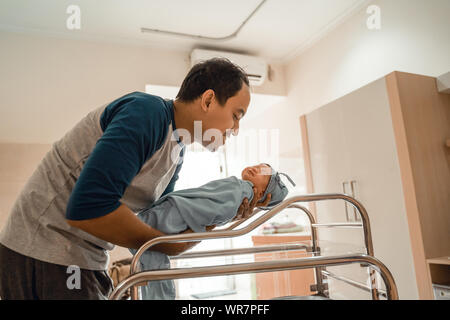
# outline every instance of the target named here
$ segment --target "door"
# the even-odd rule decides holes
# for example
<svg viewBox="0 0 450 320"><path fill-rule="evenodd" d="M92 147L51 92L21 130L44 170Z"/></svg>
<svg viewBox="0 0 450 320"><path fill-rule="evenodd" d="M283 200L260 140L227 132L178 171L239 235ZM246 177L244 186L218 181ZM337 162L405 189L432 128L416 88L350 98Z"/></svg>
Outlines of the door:
<svg viewBox="0 0 450 320"><path fill-rule="evenodd" d="M343 117L344 141L348 164L348 179L355 182L356 197L365 207L369 215L375 256L383 262L391 271L398 286L400 299L418 299L414 272L408 225L401 182L400 169L397 154L385 78L382 78L340 99ZM347 238L352 241L359 241L358 235L349 233ZM363 280L366 274L362 274Z"/></svg>
<svg viewBox="0 0 450 320"><path fill-rule="evenodd" d="M417 294L405 207L403 200L401 180L390 111L390 107L384 77L343 97L307 115L307 121L311 158L312 173L315 193L342 192L342 182L354 181L355 198L363 204L369 215L375 254L392 272L399 288L400 298L417 299ZM363 233L360 229L334 229L319 229L319 239L348 244L348 250L360 250L364 246ZM353 207L348 207L346 212L342 200L335 204L318 204L317 209L317 218L319 222L355 220ZM330 297L354 299L370 299L371 295L329 278ZM328 268L331 272L368 285L370 281L365 268L354 266ZM335 249L331 246L330 253Z"/></svg>
<svg viewBox="0 0 450 320"><path fill-rule="evenodd" d="M346 179L347 173L347 164L345 151L342 110L337 103L325 106L307 115L306 118L310 150L311 166L314 189L314 193L342 193L342 182ZM345 221L345 207L341 201L316 202L316 210L317 220L322 223L333 222L340 222ZM329 234L320 229L319 234L320 239L325 240L330 239Z"/></svg>
<svg viewBox="0 0 450 320"><path fill-rule="evenodd" d="M310 151L312 175L314 187L314 193L343 193L343 183L350 181L351 175L350 160L352 156L346 142L345 129L349 122L344 111L346 101L339 99L306 115ZM317 230L322 255L334 255L357 251L363 252L364 243L361 229L321 228ZM318 223L341 222L354 221L352 207L341 199L316 202L316 218ZM331 299L361 299L370 298L369 294L328 278L329 290ZM358 277L361 282L366 283L367 273L358 266L345 266L343 267L330 267L326 269L337 275L348 276L353 280L352 274L364 273ZM346 190L350 190L347 183Z"/></svg>

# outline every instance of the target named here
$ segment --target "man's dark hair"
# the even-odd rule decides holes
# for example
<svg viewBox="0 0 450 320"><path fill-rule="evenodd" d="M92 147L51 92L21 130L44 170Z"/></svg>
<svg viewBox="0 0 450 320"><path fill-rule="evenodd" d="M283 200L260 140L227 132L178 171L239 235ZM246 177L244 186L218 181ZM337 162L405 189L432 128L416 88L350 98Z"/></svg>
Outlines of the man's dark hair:
<svg viewBox="0 0 450 320"><path fill-rule="evenodd" d="M237 92L241 89L244 82L249 87L249 81L243 69L224 58L214 58L195 64L184 79L176 98L186 102L190 102L201 96L206 90L211 89L215 92L216 97L220 105L224 105L229 98L237 94Z"/></svg>

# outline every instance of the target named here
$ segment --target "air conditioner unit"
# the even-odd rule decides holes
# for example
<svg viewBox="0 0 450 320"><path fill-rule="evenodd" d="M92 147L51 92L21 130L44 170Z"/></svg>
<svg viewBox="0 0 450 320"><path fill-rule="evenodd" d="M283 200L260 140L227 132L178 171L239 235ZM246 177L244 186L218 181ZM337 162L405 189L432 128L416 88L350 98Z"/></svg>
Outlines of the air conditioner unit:
<svg viewBox="0 0 450 320"><path fill-rule="evenodd" d="M239 54L219 51L198 49L194 49L191 53L190 57L191 59L191 66L192 66L202 61L212 59L210 58L219 57L226 58L243 69L247 75L252 86L258 86L262 84L265 80L267 76L268 70L268 64L261 58L253 56Z"/></svg>
<svg viewBox="0 0 450 320"><path fill-rule="evenodd" d="M437 87L439 92L441 93L445 93L450 94L450 72L448 72L442 75L437 78Z"/></svg>

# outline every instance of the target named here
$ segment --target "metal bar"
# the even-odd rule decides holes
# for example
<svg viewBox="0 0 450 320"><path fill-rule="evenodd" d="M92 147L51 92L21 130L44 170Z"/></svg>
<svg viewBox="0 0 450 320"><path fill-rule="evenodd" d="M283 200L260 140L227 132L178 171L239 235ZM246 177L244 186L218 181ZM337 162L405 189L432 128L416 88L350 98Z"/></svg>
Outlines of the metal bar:
<svg viewBox="0 0 450 320"><path fill-rule="evenodd" d="M274 245L260 246L248 248L229 249L221 250L211 250L195 252L190 252L176 256L170 257L171 260L183 259L194 258L199 258L215 256L237 255L248 254L267 252L288 251L297 250L301 250L312 251L312 247L305 244L282 244L280 245Z"/></svg>
<svg viewBox="0 0 450 320"><path fill-rule="evenodd" d="M158 33L177 36L192 38L196 39L205 40L222 41L229 40L236 37L240 31L244 26L250 19L259 9L264 3L267 0L262 0L259 4L241 24L234 32L229 35L221 37L213 37L191 34L178 32L162 30L147 28L141 28L141 32Z"/></svg>
<svg viewBox="0 0 450 320"><path fill-rule="evenodd" d="M188 258L192 258L208 256L216 256L232 254L239 254L237 253L232 253L235 251L223 250L217 250L213 251L193 252L183 254L180 256L171 257L171 259ZM313 255L319 255L319 251L317 243L317 234L315 229L311 228L312 248L310 247L305 248L308 251L312 251ZM292 204L287 208L293 208L302 210L307 216L309 220L311 225L315 224L315 218L309 210L302 206L296 204ZM323 281L322 268L317 267L319 268L315 268L316 279L318 286L318 288L322 288ZM227 228L226 230L230 230L234 228L244 222L253 217L262 210L258 208L245 220L241 220ZM327 294L320 289L318 292L324 295ZM289 250L296 250L294 248ZM231 250L236 250L235 248Z"/></svg>
<svg viewBox="0 0 450 320"><path fill-rule="evenodd" d="M253 217L258 213L264 210L257 208L255 208L251 215L246 219L242 219L237 221L227 228L223 230L232 230L236 228L238 226L245 222L249 219Z"/></svg>
<svg viewBox="0 0 450 320"><path fill-rule="evenodd" d="M326 223L320 224L316 223L311 225L311 226L316 228L323 227L335 227L354 228L359 228L363 227L363 224L358 222L356 223L349 222L347 223Z"/></svg>
<svg viewBox="0 0 450 320"><path fill-rule="evenodd" d="M280 271L311 268L319 266L334 266L357 263L366 263L370 265L379 272L382 278L385 283L387 296L388 300L398 300L398 295L397 288L393 277L387 267L380 261L372 256L364 255L343 255L339 256L319 257L312 257L248 263L227 265L202 267L161 270L149 271L145 271L130 275L117 286L111 294L109 298L112 300L118 300L127 289L145 281L149 281L175 279L205 277L229 275L238 274Z"/></svg>
<svg viewBox="0 0 450 320"><path fill-rule="evenodd" d="M318 288L317 292L325 296L328 296L328 293L323 290L323 282L324 278L322 273L321 271L325 268L319 267L313 268L315 269L316 281L316 287ZM317 243L318 238L317 237L317 231L315 228L311 227L312 248L313 254L314 255L320 255L320 251L318 246ZM294 208L302 210L307 216L310 222L311 226L316 223L315 218L311 212L303 206L296 204L292 204L287 207L290 208Z"/></svg>
<svg viewBox="0 0 450 320"><path fill-rule="evenodd" d="M355 182L357 181L353 180L351 182L350 180L351 192L352 192L351 195L353 198L356 198L355 192L356 188L354 185L357 183ZM353 213L355 220L355 221L359 221L358 216L356 212L356 210L357 209L353 208Z"/></svg>
<svg viewBox="0 0 450 320"><path fill-rule="evenodd" d="M348 210L348 203L346 202L344 203L345 207L346 221L351 221L350 217L349 219ZM349 183L346 181L345 181L342 183L343 193L346 194L345 185Z"/></svg>
<svg viewBox="0 0 450 320"><path fill-rule="evenodd" d="M326 270L323 270L322 273L326 276L346 283L355 287L363 290L369 292L371 292L371 287L364 284L347 278L342 276L339 276L330 272ZM387 297L386 292L382 290L378 289L378 291L379 295L384 297L385 298Z"/></svg>
<svg viewBox="0 0 450 320"><path fill-rule="evenodd" d="M307 251L312 251L313 255L319 255L319 248L317 244L317 233L315 229L311 227L312 249L307 247ZM293 208L302 210L307 216L309 220L311 225L315 224L315 219L312 213L307 209L303 206L296 204L292 204L287 207L289 208ZM247 221L263 210L256 208L253 212L248 218L244 220L240 220L235 223L224 230L231 230L235 228L242 223ZM319 288L322 288L323 278L321 271L322 268L315 268L316 280ZM326 296L326 293L320 289L318 292ZM224 250L217 250L218 253ZM181 255L184 257L186 254ZM210 256L216 255L215 253ZM193 252L189 254L194 254ZM221 254L216 254L219 255Z"/></svg>
<svg viewBox="0 0 450 320"><path fill-rule="evenodd" d="M284 209L297 202L306 202L330 200L343 200L352 204L357 209L360 214L363 226L365 246L368 255L373 256L373 247L369 219L367 212L361 203L355 199L345 194L311 194L307 195L303 195L290 197L263 214L262 216L253 221L242 229L232 230L223 230L199 233L180 234L158 237L147 242L138 249L132 260L130 268L130 275L137 271L138 262L142 254L151 247L159 243L164 242L172 243L175 242L186 242L196 240L214 239L240 236L253 230L263 223L267 221ZM137 293L136 288L132 288L131 293L132 299L137 299ZM375 288L372 290L373 299L378 299L378 295Z"/></svg>
<svg viewBox="0 0 450 320"><path fill-rule="evenodd" d="M196 240L198 240L225 238L239 236L247 233L253 230L257 227L271 218L279 212L294 203L299 202L305 202L326 200L341 199L349 202L356 206L362 215L365 234L367 234L366 242L367 254L373 255L373 245L371 239L370 227L367 213L363 206L356 200L344 194L323 194L313 195L295 196L287 199L273 208L257 219L242 229L234 230L224 230L198 233L180 234L158 237L147 242L139 248L132 260L131 268L131 272L136 271L137 262L142 254L151 247L162 242L167 242L171 243L176 242L186 242Z"/></svg>

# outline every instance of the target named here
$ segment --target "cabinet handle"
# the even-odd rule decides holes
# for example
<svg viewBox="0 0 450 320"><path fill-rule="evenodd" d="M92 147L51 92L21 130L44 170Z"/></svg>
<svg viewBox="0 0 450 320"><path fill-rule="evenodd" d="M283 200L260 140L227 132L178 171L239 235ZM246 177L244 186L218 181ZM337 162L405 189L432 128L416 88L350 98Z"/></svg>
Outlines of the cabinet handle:
<svg viewBox="0 0 450 320"><path fill-rule="evenodd" d="M348 211L348 205L347 201L344 201L345 208L346 220L348 222L353 221L349 218ZM343 181L345 182L342 182L343 193L346 194L347 194L345 189L345 185L348 184L348 181Z"/></svg>
<svg viewBox="0 0 450 320"><path fill-rule="evenodd" d="M354 198L356 198L355 195L356 186L355 188L356 182L357 181L353 180L351 182L350 180L351 192L353 193L350 195ZM355 207L353 207L353 210L355 221L361 221L361 220L359 216Z"/></svg>

